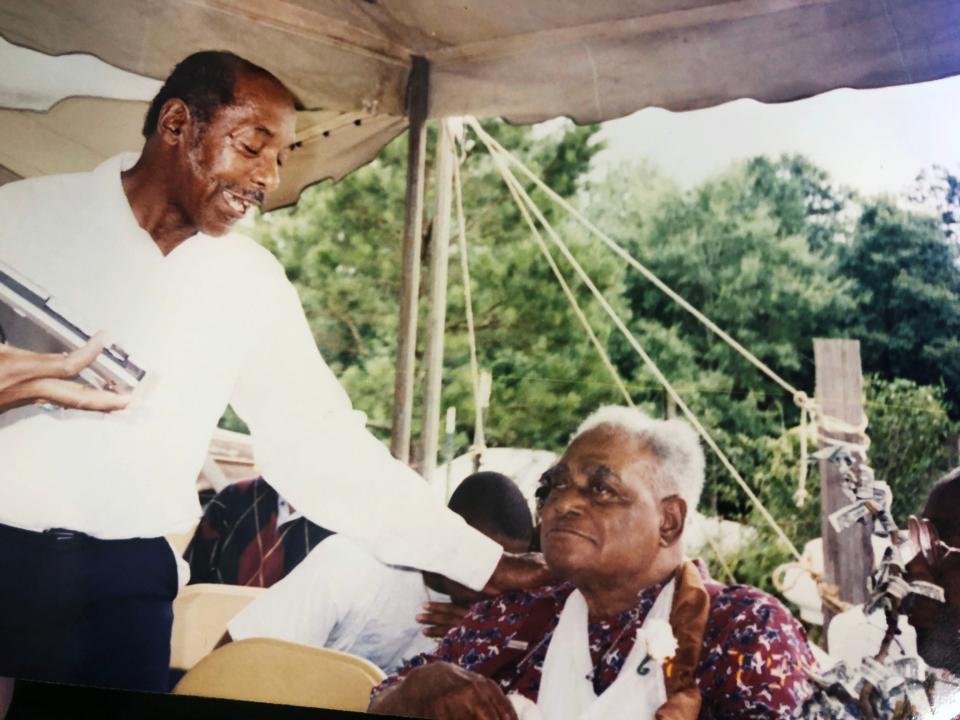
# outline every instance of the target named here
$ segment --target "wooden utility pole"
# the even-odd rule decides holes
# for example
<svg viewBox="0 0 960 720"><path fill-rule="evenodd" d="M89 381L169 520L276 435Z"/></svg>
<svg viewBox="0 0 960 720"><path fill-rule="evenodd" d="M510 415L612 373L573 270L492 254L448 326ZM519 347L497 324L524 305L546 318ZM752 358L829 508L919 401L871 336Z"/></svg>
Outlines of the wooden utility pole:
<svg viewBox="0 0 960 720"><path fill-rule="evenodd" d="M440 414L445 323L452 201L453 165L455 161L453 136L447 121L440 120L439 125L439 135L436 151L435 182L436 205L430 249L430 305L427 330L426 371L420 473L430 482L436 465L440 428Z"/></svg>
<svg viewBox="0 0 960 720"><path fill-rule="evenodd" d="M872 523L856 524L837 534L827 518L832 512L853 502L843 493L841 475L837 468L826 460L821 460L819 465L821 489L821 522L826 583L837 587L840 600L852 603L863 603L866 599L866 582L872 568L873 558L871 541ZM857 427L863 418L863 385L859 341L814 339L814 348L816 371L816 398L822 413ZM862 443L864 438L855 434L826 433L822 426L819 430L821 448L830 444L830 438L853 443ZM824 604L824 630L835 613Z"/></svg>
<svg viewBox="0 0 960 720"><path fill-rule="evenodd" d="M408 87L408 148L402 264L400 316L398 330L391 442L391 453L403 462L409 463L413 400L413 392L420 278L420 264L425 178L426 123L429 88L429 63L424 57L414 56Z"/></svg>

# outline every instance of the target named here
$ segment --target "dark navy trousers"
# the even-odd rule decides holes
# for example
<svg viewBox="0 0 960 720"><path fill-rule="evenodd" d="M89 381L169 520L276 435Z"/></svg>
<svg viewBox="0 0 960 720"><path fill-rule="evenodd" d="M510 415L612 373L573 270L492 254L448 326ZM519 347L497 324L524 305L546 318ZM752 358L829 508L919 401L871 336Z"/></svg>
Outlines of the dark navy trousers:
<svg viewBox="0 0 960 720"><path fill-rule="evenodd" d="M84 535L58 531L36 533L0 525L0 676L138 690L167 691L173 602L178 590L177 566L173 551L165 539L100 540Z"/></svg>

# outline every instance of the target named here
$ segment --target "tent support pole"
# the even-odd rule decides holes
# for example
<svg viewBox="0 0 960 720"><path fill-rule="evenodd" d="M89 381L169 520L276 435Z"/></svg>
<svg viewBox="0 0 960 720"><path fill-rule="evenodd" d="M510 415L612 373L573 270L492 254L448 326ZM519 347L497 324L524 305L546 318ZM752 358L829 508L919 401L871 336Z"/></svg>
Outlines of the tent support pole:
<svg viewBox="0 0 960 720"><path fill-rule="evenodd" d="M435 469L439 442L443 357L452 200L454 151L453 138L447 123L440 120L435 173L436 191L436 208L430 245L430 305L427 332L426 374L420 472L429 482Z"/></svg>
<svg viewBox="0 0 960 720"><path fill-rule="evenodd" d="M405 463L410 463L410 453L419 288L425 178L426 125L429 87L429 63L425 58L414 55L408 87L408 115L409 119L404 231L403 238L400 311L398 330L391 442L391 453Z"/></svg>

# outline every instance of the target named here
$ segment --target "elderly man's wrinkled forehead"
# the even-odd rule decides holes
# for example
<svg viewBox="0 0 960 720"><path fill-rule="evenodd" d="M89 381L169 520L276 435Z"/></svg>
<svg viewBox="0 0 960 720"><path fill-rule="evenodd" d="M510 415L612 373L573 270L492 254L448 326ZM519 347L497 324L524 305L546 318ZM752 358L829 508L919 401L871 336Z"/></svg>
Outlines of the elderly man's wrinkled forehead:
<svg viewBox="0 0 960 720"><path fill-rule="evenodd" d="M603 424L586 431L573 439L556 465L550 472L554 474L576 472L593 469L603 468L617 475L624 475L632 468L642 468L646 466L649 471L641 473L646 480L658 465L659 459L653 444L646 438L615 425Z"/></svg>
<svg viewBox="0 0 960 720"><path fill-rule="evenodd" d="M625 460L636 460L645 459L652 454L656 454L650 439L617 425L609 424L602 424L584 432L572 439L560 460L568 456L594 452L615 452Z"/></svg>

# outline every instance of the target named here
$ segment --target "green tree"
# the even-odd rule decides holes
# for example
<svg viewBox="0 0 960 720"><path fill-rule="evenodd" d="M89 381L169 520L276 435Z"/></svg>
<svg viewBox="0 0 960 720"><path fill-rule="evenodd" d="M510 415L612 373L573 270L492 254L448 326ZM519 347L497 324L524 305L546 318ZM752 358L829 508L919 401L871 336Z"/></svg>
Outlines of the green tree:
<svg viewBox="0 0 960 720"><path fill-rule="evenodd" d="M878 479L889 482L893 491L893 517L901 527L905 527L907 516L920 511L935 481L956 463L956 424L949 419L944 386L922 386L905 379L885 380L876 376L869 376L866 385L866 409L870 422L868 432L872 441L869 458Z"/></svg>
<svg viewBox="0 0 960 720"><path fill-rule="evenodd" d="M845 211L853 204L853 195L850 190L839 186L831 180L827 172L800 155L784 155L775 160L760 156L746 162L746 180L751 186L751 196L758 202L769 204L778 222L778 235L784 237L795 235L805 236L811 250L831 253L838 238L847 234L851 229Z"/></svg>
<svg viewBox="0 0 960 720"><path fill-rule="evenodd" d="M856 321L852 332L863 341L862 354L864 369L887 379L906 378L923 385L944 385L946 398L954 418L960 411L960 275L955 247L945 238L935 219L900 209L887 200L878 200L865 206L849 246L842 251L840 273L856 282Z"/></svg>
<svg viewBox="0 0 960 720"><path fill-rule="evenodd" d="M911 191L908 196L909 200L922 208L935 214L938 218L945 237L952 243L960 242L960 172L955 172L942 165L936 164L919 174Z"/></svg>
<svg viewBox="0 0 960 720"><path fill-rule="evenodd" d="M562 447L570 431L569 422L601 402L615 400L614 389L587 342L571 330L572 314L483 145L474 143L462 168L474 307L481 366L492 370L495 380L487 434L490 444L518 444L537 447ZM317 343L357 406L366 412L382 438L388 434L393 379L403 211L406 140L400 137L373 162L334 185L323 184L307 190L296 207L261 217L254 228L255 237L277 255L298 290ZM591 140L597 128L566 126L557 137L535 138L529 129L492 121L484 127L564 196L574 197L583 188L591 157L602 147ZM465 449L472 434L473 405L465 329L464 293L455 243L450 265L443 405L458 407L458 450ZM622 271L612 259L573 235L569 239L596 281L616 296ZM561 218L555 206L526 184L551 222ZM427 215L423 267L429 268L432 220ZM420 432L418 402L413 436ZM424 328L426 307L422 302L420 328ZM432 214L433 202L429 194L425 205Z"/></svg>
<svg viewBox="0 0 960 720"><path fill-rule="evenodd" d="M949 417L942 387L920 386L910 381L899 379L888 381L876 376L867 376L865 386L865 405L869 420L868 432L871 442L868 458L877 478L890 484L893 495L892 513L897 524L905 528L907 516L921 509L934 482L957 461L955 445L957 426ZM796 506L793 496L797 488L800 457L798 432L794 429L775 437L761 438L766 460L764 466L750 479L761 499L794 544L801 549L806 542L821 535L820 482L817 465L811 467L806 483L809 495L803 507ZM735 571L738 580L772 591L771 574L776 567L793 559L760 515L755 511L750 514L750 523L758 532L759 541L724 559ZM714 557L711 565L717 573L724 571Z"/></svg>
<svg viewBox="0 0 960 720"><path fill-rule="evenodd" d="M799 158L785 158L775 163L761 158L741 165L687 193L660 190L653 208L623 207L609 226L614 236L660 278L798 388L812 389L811 337L836 333L852 309L851 283L837 276L833 254L824 249L826 228L840 227L843 202L832 194L825 174ZM760 438L778 434L797 419L790 397L637 273L630 272L625 282L626 295L638 335L740 470L749 477L767 460ZM744 517L750 512L742 493L729 482L725 471L711 459L704 501L706 508L731 517ZM613 344L620 367L637 385L649 384L636 356L618 339ZM608 205L615 205L619 187L630 182L620 175L610 187ZM651 185L643 173L636 181L643 188ZM605 205L595 207L598 219L604 217Z"/></svg>
<svg viewBox="0 0 960 720"><path fill-rule="evenodd" d="M474 313L476 317L479 364L492 372L494 383L490 409L486 421L486 440L491 445L539 447L559 450L564 446L575 421L600 404L618 401L615 386L580 328L560 288L486 151L476 147L464 166L464 193ZM566 126L559 138L533 140L528 130L494 123L500 142L512 149L540 177L561 195L576 201L584 187L591 157L602 148L591 140L597 128ZM463 426L458 446L465 448L472 433L473 406L465 316L463 281L458 271L459 249L454 249L450 281L443 403L458 408L458 417ZM556 205L530 183L524 183L536 203L559 232L595 283L618 303L623 270L613 257L583 236ZM609 335L610 324L557 250L551 246L551 251L604 343Z"/></svg>

